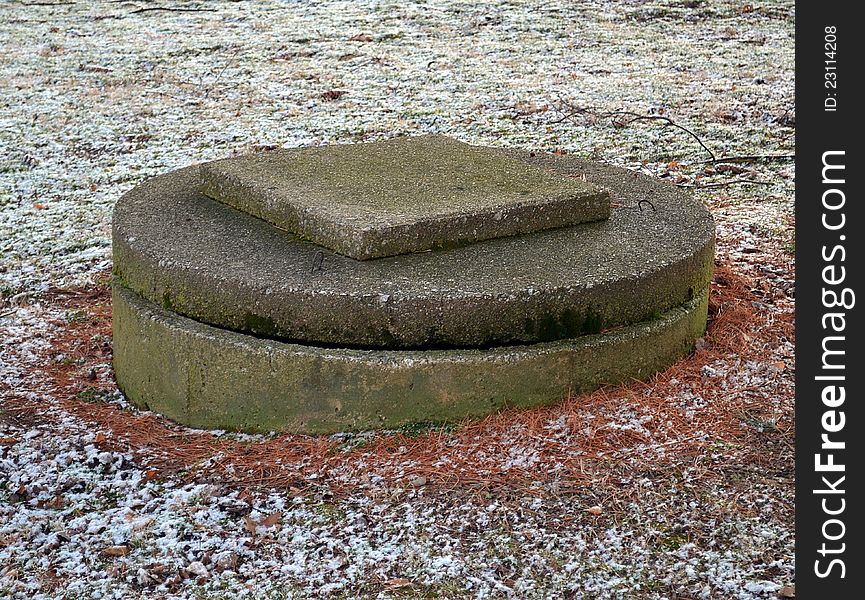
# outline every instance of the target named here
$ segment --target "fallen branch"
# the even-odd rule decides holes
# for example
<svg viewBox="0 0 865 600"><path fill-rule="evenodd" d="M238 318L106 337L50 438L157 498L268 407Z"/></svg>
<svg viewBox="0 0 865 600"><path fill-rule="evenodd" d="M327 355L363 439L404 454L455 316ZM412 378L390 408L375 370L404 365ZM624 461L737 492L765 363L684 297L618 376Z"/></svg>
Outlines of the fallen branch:
<svg viewBox="0 0 865 600"><path fill-rule="evenodd" d="M193 8L171 7L143 7L131 11L127 14L131 15L157 11L176 12L216 12L216 9L206 8Z"/></svg>
<svg viewBox="0 0 865 600"><path fill-rule="evenodd" d="M727 187L735 184L758 185L773 185L772 182L763 181L755 180L757 181L739 179L723 182L700 184L676 184L678 187L699 189L718 188Z"/></svg>
<svg viewBox="0 0 865 600"><path fill-rule="evenodd" d="M695 139L700 146L710 155L713 161L717 160L714 154L693 131L677 123L668 117L661 115L642 115L627 111L618 111L609 113L605 116L631 116L632 118L622 125L624 126L640 120L660 120L688 134Z"/></svg>
<svg viewBox="0 0 865 600"><path fill-rule="evenodd" d="M712 150L691 130L666 116L660 115L644 115L630 111L598 112L588 108L576 107L571 106L567 102L561 101L570 110L560 118L547 122L548 125L560 123L566 120L579 116L590 115L597 118L612 118L618 126L623 127L640 120L647 120L662 121L669 125L686 133L694 139L708 153L711 158L710 162L714 162L718 160ZM617 119L617 117L623 117L632 117L625 122Z"/></svg>
<svg viewBox="0 0 865 600"><path fill-rule="evenodd" d="M597 117L602 116L597 113L592 112L588 109L584 108L578 108L574 109L572 108L571 112L565 114L561 117L547 122L545 123L549 125L561 123L576 116L590 114Z"/></svg>
<svg viewBox="0 0 865 600"><path fill-rule="evenodd" d="M781 154L777 155L751 155L733 156L714 158L705 162L709 163L732 162L747 162L767 160L791 160L795 159L796 154Z"/></svg>

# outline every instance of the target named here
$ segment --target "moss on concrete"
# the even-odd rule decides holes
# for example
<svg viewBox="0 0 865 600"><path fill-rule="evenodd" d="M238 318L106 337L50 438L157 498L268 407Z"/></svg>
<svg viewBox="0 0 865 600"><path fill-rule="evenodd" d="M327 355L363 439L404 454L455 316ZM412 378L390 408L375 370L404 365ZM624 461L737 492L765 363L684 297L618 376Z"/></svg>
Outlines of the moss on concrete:
<svg viewBox="0 0 865 600"><path fill-rule="evenodd" d="M603 325L603 318L593 307L589 306L582 311L571 308L567 308L558 313L548 313L537 320L527 319L525 323L525 332L540 341L552 341L572 338L584 335L600 333Z"/></svg>
<svg viewBox="0 0 865 600"><path fill-rule="evenodd" d="M264 317L250 313L245 313L243 319L244 326L243 330L250 333L267 337L273 337L277 332L276 325L272 319L268 317Z"/></svg>

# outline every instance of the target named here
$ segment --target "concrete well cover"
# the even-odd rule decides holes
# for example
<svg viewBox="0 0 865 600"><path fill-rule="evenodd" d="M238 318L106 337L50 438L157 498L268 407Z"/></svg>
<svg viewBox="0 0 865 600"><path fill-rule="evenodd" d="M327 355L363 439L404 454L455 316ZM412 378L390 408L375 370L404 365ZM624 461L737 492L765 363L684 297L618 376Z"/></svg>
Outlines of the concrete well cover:
<svg viewBox="0 0 865 600"><path fill-rule="evenodd" d="M118 385L132 402L189 425L248 431L280 430L319 433L478 417L508 407L544 404L603 385L647 377L689 352L705 328L714 250L714 222L705 206L684 190L637 173L568 156L486 149L504 159L517 160L547 173L608 189L616 201L608 219L435 250L361 261L332 251L202 194L199 167L189 167L151 179L122 196L114 211L113 364Z"/></svg>
<svg viewBox="0 0 865 600"><path fill-rule="evenodd" d="M360 144L337 145L266 152L201 165L201 189L204 194L348 257L363 260L468 244L488 239L522 234L605 219L610 215L609 192L590 183L554 173L486 148L472 146L443 136L429 135Z"/></svg>

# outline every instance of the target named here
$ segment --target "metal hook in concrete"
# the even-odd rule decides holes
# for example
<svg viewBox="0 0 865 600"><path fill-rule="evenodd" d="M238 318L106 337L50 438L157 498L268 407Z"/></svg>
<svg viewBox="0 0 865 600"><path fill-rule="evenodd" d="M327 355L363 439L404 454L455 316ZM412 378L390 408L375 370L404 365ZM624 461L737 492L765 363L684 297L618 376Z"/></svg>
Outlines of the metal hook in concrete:
<svg viewBox="0 0 865 600"><path fill-rule="evenodd" d="M645 203L649 204L654 212L656 212L656 209L654 205L651 201L644 199L639 201L638 202L638 207L641 212L642 212L642 204Z"/></svg>

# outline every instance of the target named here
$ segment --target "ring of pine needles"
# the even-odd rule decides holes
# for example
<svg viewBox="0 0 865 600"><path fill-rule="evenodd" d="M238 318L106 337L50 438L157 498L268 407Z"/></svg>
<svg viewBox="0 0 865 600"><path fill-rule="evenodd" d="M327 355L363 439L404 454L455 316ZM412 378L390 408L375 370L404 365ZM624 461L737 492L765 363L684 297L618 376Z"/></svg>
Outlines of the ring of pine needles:
<svg viewBox="0 0 865 600"><path fill-rule="evenodd" d="M754 283L727 262L716 266L711 289L708 330L695 352L648 381L603 388L587 395L572 395L559 404L527 410L507 410L484 419L409 431L372 433L347 442L337 437L278 434L273 436L241 437L186 429L152 413L142 413L116 403L91 400L117 392L111 373L96 375L95 365L110 363L111 308L109 286L105 280L83 290L52 290L46 298L49 306L75 312L78 318L59 321L60 331L53 341L52 354L62 353L71 359L60 365L46 355L44 373L61 407L95 427L98 447L133 452L145 465L147 477L160 478L169 474L194 481L208 481L245 489L264 487L298 491L322 487L335 494L347 493L359 485L456 487L481 488L504 486L536 487L556 481L574 489L596 482L614 467L627 464L657 469L668 457L695 458L720 447L733 451L747 447L755 431L743 423L742 414L759 411L762 399L790 391L767 389L727 389L722 379L703 377L703 367L720 361L760 361L780 338L793 339L792 310L781 311L770 328L756 315ZM703 407L689 413L672 402L685 389L703 401ZM645 417L640 427L623 427L613 419L622 412ZM783 437L793 433L792 409L774 424ZM13 396L6 408L21 413L34 411L32 404Z"/></svg>

